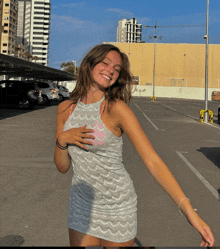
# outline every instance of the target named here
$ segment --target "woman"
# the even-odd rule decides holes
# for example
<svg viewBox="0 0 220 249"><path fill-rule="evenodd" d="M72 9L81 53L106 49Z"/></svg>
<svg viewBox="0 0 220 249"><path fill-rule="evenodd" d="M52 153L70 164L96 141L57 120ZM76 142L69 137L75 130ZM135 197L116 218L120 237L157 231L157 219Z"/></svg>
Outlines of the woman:
<svg viewBox="0 0 220 249"><path fill-rule="evenodd" d="M92 246L115 247L126 247L133 246L137 230L137 197L131 180L122 163L122 134L125 133L129 138L148 169L156 180L169 194L189 221L200 233L203 241L200 246L211 247L214 243L214 238L208 225L198 216L168 168L155 151L141 127L135 115L127 105L131 98L131 78L129 68L129 62L127 56L116 47L109 44L102 44L95 47L89 52L83 60L79 70L79 76L76 87L71 94L71 100L62 102L58 107L56 133L56 146L54 160L58 170L62 173L66 173L72 164L74 173L70 193L68 215L68 223L70 242L70 246Z"/></svg>

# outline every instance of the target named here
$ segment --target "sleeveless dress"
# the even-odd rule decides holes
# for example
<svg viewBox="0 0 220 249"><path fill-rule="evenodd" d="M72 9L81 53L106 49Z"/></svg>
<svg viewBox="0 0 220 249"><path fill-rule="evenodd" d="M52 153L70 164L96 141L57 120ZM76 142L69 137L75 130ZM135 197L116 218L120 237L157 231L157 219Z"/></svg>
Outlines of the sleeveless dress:
<svg viewBox="0 0 220 249"><path fill-rule="evenodd" d="M102 239L114 242L126 242L135 238L137 233L137 196L131 179L124 167L122 159L122 146L123 144L122 137L115 136L104 124L101 119L100 112L100 106L105 97L99 101L91 104L84 104L79 100L73 112L69 117L66 122L63 130L80 127L86 124L86 128L96 130L91 134L97 137L93 140L93 145L85 145L89 150L85 150L75 145L68 145L68 151L70 156L74 174L73 175L69 199L69 205L67 218L68 228Z"/></svg>

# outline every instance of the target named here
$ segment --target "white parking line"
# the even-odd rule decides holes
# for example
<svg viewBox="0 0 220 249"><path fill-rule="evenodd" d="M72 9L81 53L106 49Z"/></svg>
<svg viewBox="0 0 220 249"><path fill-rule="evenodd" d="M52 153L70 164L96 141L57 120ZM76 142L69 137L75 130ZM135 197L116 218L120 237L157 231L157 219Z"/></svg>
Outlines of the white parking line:
<svg viewBox="0 0 220 249"><path fill-rule="evenodd" d="M137 107L142 113L145 117L152 125L156 130L159 130L159 128L151 121L141 109L136 103L134 103Z"/></svg>
<svg viewBox="0 0 220 249"><path fill-rule="evenodd" d="M197 118L194 117L187 114L182 113L177 110L175 110L175 109L163 104L160 104L163 106L171 110L180 114L184 114L183 115L193 119L197 121ZM198 122L199 122L199 121L198 120Z"/></svg>
<svg viewBox="0 0 220 249"><path fill-rule="evenodd" d="M166 105L162 104L161 105L170 109L176 112L177 112L177 110Z"/></svg>
<svg viewBox="0 0 220 249"><path fill-rule="evenodd" d="M199 122L199 117L198 119L194 117L180 112L166 105L162 104L161 105L171 110L184 115L195 120L197 122ZM220 127L215 124L209 123L205 123L205 122L202 124L206 124L218 129L220 129ZM200 109L199 107L198 109Z"/></svg>
<svg viewBox="0 0 220 249"><path fill-rule="evenodd" d="M204 177L197 171L194 167L182 154L183 153L189 153L187 152L182 152L176 151L176 152L179 156L186 164L195 174L202 182L211 192L217 199L218 200L220 200L220 197L218 191L216 191Z"/></svg>

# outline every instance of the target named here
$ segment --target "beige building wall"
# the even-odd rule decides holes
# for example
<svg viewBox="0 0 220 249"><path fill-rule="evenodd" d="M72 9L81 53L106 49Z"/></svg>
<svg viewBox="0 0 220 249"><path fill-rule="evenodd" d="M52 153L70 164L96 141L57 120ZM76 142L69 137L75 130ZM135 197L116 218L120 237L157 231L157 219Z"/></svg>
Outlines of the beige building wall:
<svg viewBox="0 0 220 249"><path fill-rule="evenodd" d="M16 36L17 22L17 1L15 0L3 0L2 3L2 15L1 22L2 26L1 39L1 45L0 47L1 53L9 55L14 55L15 53Z"/></svg>
<svg viewBox="0 0 220 249"><path fill-rule="evenodd" d="M169 44L157 43L155 49L155 59L156 63L155 78L155 86L184 87L205 87L205 44ZM150 86L153 85L154 48L154 43L142 43L138 44L134 43L112 43L128 55L130 61L132 74L139 77L139 85L146 85ZM220 45L209 45L208 82L210 88L220 88Z"/></svg>

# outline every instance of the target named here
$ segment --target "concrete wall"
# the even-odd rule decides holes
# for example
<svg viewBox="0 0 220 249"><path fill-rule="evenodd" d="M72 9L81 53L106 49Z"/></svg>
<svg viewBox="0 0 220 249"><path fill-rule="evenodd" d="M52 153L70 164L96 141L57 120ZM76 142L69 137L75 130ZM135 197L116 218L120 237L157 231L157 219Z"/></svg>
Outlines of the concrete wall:
<svg viewBox="0 0 220 249"><path fill-rule="evenodd" d="M174 87L160 86L156 86L155 89L155 97L175 98L192 99L205 100L205 88L195 87ZM133 84L132 95L132 96L147 97L152 97L153 95L153 88L152 86L134 85ZM208 100L212 101L212 92L215 91L219 91L219 89L217 88L209 88L208 91Z"/></svg>
<svg viewBox="0 0 220 249"><path fill-rule="evenodd" d="M205 85L205 44L169 44L157 43L156 48L155 57L156 61L155 65L155 85L158 86L187 87L196 87L203 88ZM154 43L112 43L128 55L130 62L132 75L139 77L139 85L153 85L154 48ZM209 80L208 80L210 88L220 88L220 45L209 45Z"/></svg>
<svg viewBox="0 0 220 249"><path fill-rule="evenodd" d="M205 100L205 44L168 44L158 43L156 47L155 92L155 97L165 97L191 99ZM135 96L151 97L153 94L153 77L154 55L154 43L112 43L122 51L128 55L130 61L132 76L139 76L139 84L133 86L133 91L132 95ZM209 45L208 82L208 99L211 100L213 91L220 91L220 45ZM71 92L75 86L72 82L67 82L66 85Z"/></svg>
<svg viewBox="0 0 220 249"><path fill-rule="evenodd" d="M192 99L205 100L205 88L191 87L174 87L160 86L156 86L155 89L155 97L177 98ZM153 95L153 86L135 85L133 85L132 90L132 96L148 97L152 97ZM59 84L64 86L68 88L71 93L75 87L76 83L75 81L71 82L60 82ZM219 91L219 89L217 88L209 88L208 91L208 100L212 101L212 92L215 91Z"/></svg>

